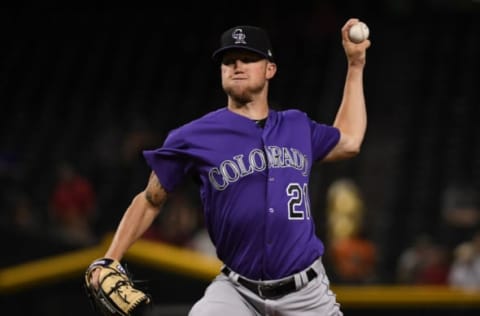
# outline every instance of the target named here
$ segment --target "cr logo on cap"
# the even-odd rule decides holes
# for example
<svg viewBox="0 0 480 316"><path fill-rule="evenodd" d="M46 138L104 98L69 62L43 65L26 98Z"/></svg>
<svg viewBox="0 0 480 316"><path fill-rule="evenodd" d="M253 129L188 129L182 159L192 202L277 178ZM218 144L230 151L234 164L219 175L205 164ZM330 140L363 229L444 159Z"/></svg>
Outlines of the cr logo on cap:
<svg viewBox="0 0 480 316"><path fill-rule="evenodd" d="M234 45L235 44L247 44L245 40L246 36L243 32L243 30L241 29L235 29L232 33L232 38L235 39Z"/></svg>

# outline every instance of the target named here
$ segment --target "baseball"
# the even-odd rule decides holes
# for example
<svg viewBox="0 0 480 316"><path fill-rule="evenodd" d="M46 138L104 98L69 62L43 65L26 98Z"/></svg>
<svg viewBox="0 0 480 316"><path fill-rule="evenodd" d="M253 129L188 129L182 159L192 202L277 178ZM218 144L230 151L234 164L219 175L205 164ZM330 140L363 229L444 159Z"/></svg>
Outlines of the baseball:
<svg viewBox="0 0 480 316"><path fill-rule="evenodd" d="M367 25L363 22L359 22L355 24L349 29L349 38L352 42L356 43L360 43L369 38L369 29Z"/></svg>

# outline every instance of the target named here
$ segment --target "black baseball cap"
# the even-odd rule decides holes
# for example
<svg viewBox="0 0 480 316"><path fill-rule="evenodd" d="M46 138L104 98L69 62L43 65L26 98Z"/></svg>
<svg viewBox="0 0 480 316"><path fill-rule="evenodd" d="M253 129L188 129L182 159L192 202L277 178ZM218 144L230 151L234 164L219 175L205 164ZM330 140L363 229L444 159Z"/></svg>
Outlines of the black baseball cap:
<svg viewBox="0 0 480 316"><path fill-rule="evenodd" d="M244 25L242 26L236 26L229 29L222 34L220 40L220 47L213 53L212 58L216 61L220 61L225 51L232 49L245 49L259 54L269 60L273 62L273 56L271 44L267 33L264 29L254 26Z"/></svg>

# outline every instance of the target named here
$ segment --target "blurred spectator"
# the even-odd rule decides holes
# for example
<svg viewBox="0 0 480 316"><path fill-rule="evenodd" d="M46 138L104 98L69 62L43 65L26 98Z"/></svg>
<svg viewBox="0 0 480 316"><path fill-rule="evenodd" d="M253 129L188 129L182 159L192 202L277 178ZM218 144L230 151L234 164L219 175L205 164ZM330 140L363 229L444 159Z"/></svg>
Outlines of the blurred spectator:
<svg viewBox="0 0 480 316"><path fill-rule="evenodd" d="M157 219L155 224L150 227L144 235L144 238L160 241L182 247L185 247L203 254L216 257L216 249L210 238L207 230L203 225L200 211L193 206L196 202L188 193L188 188L173 193Z"/></svg>
<svg viewBox="0 0 480 316"><path fill-rule="evenodd" d="M364 213L365 209L364 202L358 187L351 179L339 179L331 184L328 190L327 195L327 243L333 243L337 240L356 235L360 230L363 225Z"/></svg>
<svg viewBox="0 0 480 316"><path fill-rule="evenodd" d="M454 251L453 263L449 272L448 281L451 286L462 288L469 290L480 290L480 230L474 236L472 240L464 242L457 246Z"/></svg>
<svg viewBox="0 0 480 316"><path fill-rule="evenodd" d="M144 238L166 242L177 246L188 247L190 242L194 235L198 227L198 214L197 209L193 208L186 194L180 192L176 192L171 195L165 206L157 219L155 224L151 226L144 234Z"/></svg>
<svg viewBox="0 0 480 316"><path fill-rule="evenodd" d="M376 277L377 248L375 244L367 237L365 228L364 217L365 210L363 198L359 188L351 179L341 179L334 182L328 190L327 199L328 244L327 249L329 253L328 262L332 270L332 280L338 283L359 284L365 284L373 282Z"/></svg>
<svg viewBox="0 0 480 316"><path fill-rule="evenodd" d="M404 284L443 285L447 284L449 265L449 253L447 248L436 242L427 234L422 234L416 238L412 246L404 250L399 259L397 266L397 281Z"/></svg>
<svg viewBox="0 0 480 316"><path fill-rule="evenodd" d="M422 285L448 285L448 274L450 269L449 264L449 253L446 247L438 244L434 244L426 249L423 264L420 268L416 276L415 284Z"/></svg>
<svg viewBox="0 0 480 316"><path fill-rule="evenodd" d="M54 226L53 233L67 244L79 246L90 245L96 241L93 226L96 214L96 195L93 186L89 180L78 172L72 164L64 162L59 165L57 171L57 180L53 189L50 200L50 217L51 221Z"/></svg>
<svg viewBox="0 0 480 316"><path fill-rule="evenodd" d="M361 285L362 284L369 284L374 282L376 278L376 272L377 250L375 244L368 239L360 235L356 235L341 239L330 245L333 264L332 266L335 279L335 282L340 283Z"/></svg>
<svg viewBox="0 0 480 316"><path fill-rule="evenodd" d="M421 270L425 264L426 259L428 250L434 244L430 236L426 234L420 234L414 241L412 245L408 247L401 253L397 266L397 282L404 284L412 284L416 283L417 277Z"/></svg>
<svg viewBox="0 0 480 316"><path fill-rule="evenodd" d="M442 207L442 230L439 235L444 238L443 242L452 250L458 245L463 242L471 239L474 232L480 223L480 209L477 192L473 187L465 183L451 184L445 191L443 196Z"/></svg>

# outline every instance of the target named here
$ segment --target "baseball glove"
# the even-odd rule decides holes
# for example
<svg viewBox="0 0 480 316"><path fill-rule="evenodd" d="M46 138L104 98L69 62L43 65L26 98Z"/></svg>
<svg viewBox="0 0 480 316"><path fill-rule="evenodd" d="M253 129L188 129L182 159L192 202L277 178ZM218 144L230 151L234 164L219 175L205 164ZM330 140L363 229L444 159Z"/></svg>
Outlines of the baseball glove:
<svg viewBox="0 0 480 316"><path fill-rule="evenodd" d="M140 310L150 302L150 296L135 287L135 285L130 276L118 261L106 258L102 258L94 261L87 269L85 275L85 288L89 299L93 307L100 315L107 316L128 316L133 315ZM98 288L95 288L91 282L91 275L95 269L99 269L99 279Z"/></svg>

